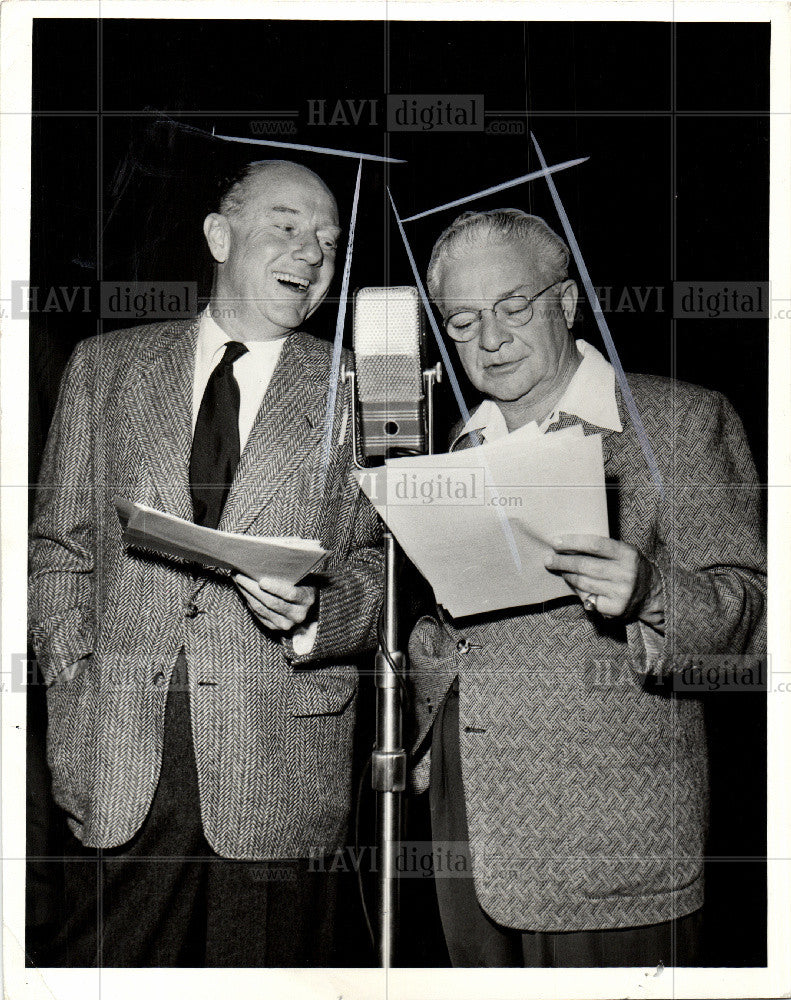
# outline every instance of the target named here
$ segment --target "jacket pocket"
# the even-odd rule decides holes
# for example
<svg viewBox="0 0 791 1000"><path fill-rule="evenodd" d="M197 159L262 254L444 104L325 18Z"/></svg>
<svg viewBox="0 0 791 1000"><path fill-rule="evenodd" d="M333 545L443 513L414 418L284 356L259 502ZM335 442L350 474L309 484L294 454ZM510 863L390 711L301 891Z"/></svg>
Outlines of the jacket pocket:
<svg viewBox="0 0 791 1000"><path fill-rule="evenodd" d="M291 715L297 717L305 717L325 715L338 715L346 709L355 697L358 687L357 675L341 677L325 674L319 671L293 673L291 678L288 707Z"/></svg>
<svg viewBox="0 0 791 1000"><path fill-rule="evenodd" d="M452 659L455 648L455 641L436 619L430 615L423 615L417 621L413 627L408 646L410 661L415 663L419 662Z"/></svg>

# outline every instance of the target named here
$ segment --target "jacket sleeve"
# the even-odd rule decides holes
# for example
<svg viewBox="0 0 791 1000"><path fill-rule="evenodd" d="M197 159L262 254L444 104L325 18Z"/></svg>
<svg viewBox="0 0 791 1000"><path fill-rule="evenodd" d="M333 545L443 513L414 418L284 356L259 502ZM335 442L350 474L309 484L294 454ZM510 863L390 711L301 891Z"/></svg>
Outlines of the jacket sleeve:
<svg viewBox="0 0 791 1000"><path fill-rule="evenodd" d="M351 449L347 438L337 452L337 485L324 498L323 522L332 553L323 582L319 589L317 605L317 628L313 646L301 653L295 649L292 636L283 639L286 658L294 665L322 662L342 662L375 648L384 587L384 564L381 521L374 508L361 489L351 469Z"/></svg>
<svg viewBox="0 0 791 1000"><path fill-rule="evenodd" d="M765 652L766 557L761 506L763 497L742 425L732 406L720 393L697 396L690 410L679 415L662 496L659 500L658 536L650 558L661 575L665 617L664 638L653 651L646 648L638 622L628 626L627 632L638 672L663 676L680 672L700 657Z"/></svg>
<svg viewBox="0 0 791 1000"><path fill-rule="evenodd" d="M92 654L95 638L94 595L94 557L95 535L94 484L92 453L94 404L87 363L89 343L84 341L75 349L62 378L57 404L44 453L39 481L35 514L30 533L29 560L29 625L32 643L46 683L51 685L63 670Z"/></svg>
<svg viewBox="0 0 791 1000"><path fill-rule="evenodd" d="M318 627L315 642L310 651L301 656L290 657L292 664L321 660L344 660L375 648L377 641L377 626L382 603L383 585L383 557L379 519L366 497L361 492L354 508L354 531L352 545L347 558L337 566L331 568L328 583L320 588L318 602Z"/></svg>

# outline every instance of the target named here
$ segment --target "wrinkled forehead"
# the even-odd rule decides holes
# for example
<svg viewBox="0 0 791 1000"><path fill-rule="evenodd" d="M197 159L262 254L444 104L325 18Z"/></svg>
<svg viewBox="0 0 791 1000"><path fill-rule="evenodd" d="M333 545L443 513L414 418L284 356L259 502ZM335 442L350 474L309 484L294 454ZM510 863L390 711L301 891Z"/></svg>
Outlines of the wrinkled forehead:
<svg viewBox="0 0 791 1000"><path fill-rule="evenodd" d="M281 210L315 220L318 225L338 226L338 210L335 198L318 176L305 169L284 167L264 170L248 180L242 212L249 217L267 215L276 210Z"/></svg>
<svg viewBox="0 0 791 1000"><path fill-rule="evenodd" d="M460 241L439 256L437 271L438 298L443 299L463 299L469 296L493 296L506 295L517 288L538 289L544 276L544 270L539 259L530 246L519 240L507 237L501 238L483 235L472 241Z"/></svg>

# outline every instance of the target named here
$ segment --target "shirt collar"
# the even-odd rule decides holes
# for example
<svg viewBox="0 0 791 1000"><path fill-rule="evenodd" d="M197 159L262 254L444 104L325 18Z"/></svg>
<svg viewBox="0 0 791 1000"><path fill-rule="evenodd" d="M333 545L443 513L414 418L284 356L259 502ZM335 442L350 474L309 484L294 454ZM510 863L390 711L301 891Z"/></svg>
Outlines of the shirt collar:
<svg viewBox="0 0 791 1000"><path fill-rule="evenodd" d="M214 361L217 355L232 338L227 335L211 316L208 306L201 314L198 333L197 348L197 355L207 365Z"/></svg>
<svg viewBox="0 0 791 1000"><path fill-rule="evenodd" d="M210 307L207 307L200 316L197 344L197 356L202 364L212 369L218 360L218 356L229 342L235 338L227 334L211 316ZM278 356L287 338L287 336L278 339L258 341L246 341L247 353L247 358L271 356Z"/></svg>
<svg viewBox="0 0 791 1000"><path fill-rule="evenodd" d="M623 432L615 394L615 372L613 366L595 347L580 339L576 341L577 348L583 356L583 360L561 399L554 409L549 421L553 423L561 411L576 416L592 425L617 432Z"/></svg>
<svg viewBox="0 0 791 1000"><path fill-rule="evenodd" d="M561 411L576 416L590 424L621 433L622 429L615 393L615 373L613 367L597 349L580 338L575 345L582 356L582 360L566 390L548 418L542 424L541 431L557 419ZM497 440L507 435L508 431L503 414L494 400L485 399L470 417L451 444L451 451L462 437L476 430L484 434L487 441Z"/></svg>

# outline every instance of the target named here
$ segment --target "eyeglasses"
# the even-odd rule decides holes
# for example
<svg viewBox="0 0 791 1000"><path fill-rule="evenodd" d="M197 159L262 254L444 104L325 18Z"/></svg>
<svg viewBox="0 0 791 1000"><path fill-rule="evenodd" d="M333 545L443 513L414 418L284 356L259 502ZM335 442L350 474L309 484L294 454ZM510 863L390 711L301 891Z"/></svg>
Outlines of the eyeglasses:
<svg viewBox="0 0 791 1000"><path fill-rule="evenodd" d="M508 296L494 303L491 309L497 319L507 326L517 328L528 324L534 315L533 303L548 290L560 283L559 279L530 297L519 295ZM489 310L482 309L478 310L465 310L450 315L445 321L445 327L449 336L456 342L467 342L473 339L479 332L482 313Z"/></svg>

